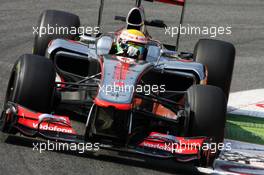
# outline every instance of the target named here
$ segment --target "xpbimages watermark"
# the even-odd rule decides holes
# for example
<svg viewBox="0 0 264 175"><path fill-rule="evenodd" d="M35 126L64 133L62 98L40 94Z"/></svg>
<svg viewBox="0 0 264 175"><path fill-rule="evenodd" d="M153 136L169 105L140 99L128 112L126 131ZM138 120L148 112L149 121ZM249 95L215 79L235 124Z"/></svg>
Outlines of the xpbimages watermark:
<svg viewBox="0 0 264 175"><path fill-rule="evenodd" d="M153 93L155 94L158 93L163 93L166 91L165 86L166 85L140 85L142 84L132 85L124 84L119 82L115 82L112 84L104 85L100 85L99 83L99 91L108 94L115 93L119 93L121 92L126 93L133 92L140 93L144 93L145 95L149 95Z"/></svg>
<svg viewBox="0 0 264 175"><path fill-rule="evenodd" d="M231 148L231 144L230 142L228 143L205 143L201 144L197 143L178 143L169 143L165 146L173 148L170 151L173 153L181 153L183 151L187 151L185 150L191 151L189 150L194 150L194 148L198 148L198 150L209 151L212 153L216 153L218 151L222 151L224 150L229 151L233 148Z"/></svg>
<svg viewBox="0 0 264 175"><path fill-rule="evenodd" d="M87 151L97 151L101 148L98 146L101 144L97 143L88 143L90 142L84 143L68 143L56 142L52 142L49 140L46 142L33 142L32 147L33 145L33 151L39 151L37 152L42 153L45 151L76 151L81 154L86 152Z"/></svg>
<svg viewBox="0 0 264 175"><path fill-rule="evenodd" d="M172 37L176 37L178 34L183 35L205 35L210 37L213 38L223 35L232 35L232 27L230 26L193 26L189 24L185 24L187 25L181 25L177 27L166 27L165 30L165 35L169 35Z"/></svg>
<svg viewBox="0 0 264 175"><path fill-rule="evenodd" d="M81 34L79 35L87 34L94 35L99 34L99 27L88 27L90 26L84 27L78 27L80 28L72 27L66 27L58 26L56 23L55 27L48 24L47 26L38 27L34 27L33 25L33 35L39 35L39 37L42 37L44 35L55 35L53 34L60 35L72 35Z"/></svg>
<svg viewBox="0 0 264 175"><path fill-rule="evenodd" d="M142 146L148 147L150 148L159 149L165 151L171 152L172 154L177 153L183 153L183 152L196 150L196 149L204 151L209 151L214 154L215 153L218 151L231 151L232 147L230 142L226 143L201 143L203 144L197 143L185 143L187 142L182 143L180 140L179 142L175 143L156 144L149 143L147 142L143 142Z"/></svg>

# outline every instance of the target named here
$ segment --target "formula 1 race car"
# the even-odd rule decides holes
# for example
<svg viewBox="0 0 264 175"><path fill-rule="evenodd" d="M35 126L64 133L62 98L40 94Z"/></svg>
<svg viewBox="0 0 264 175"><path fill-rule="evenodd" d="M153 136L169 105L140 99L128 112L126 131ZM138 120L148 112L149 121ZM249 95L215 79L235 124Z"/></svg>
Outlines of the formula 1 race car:
<svg viewBox="0 0 264 175"><path fill-rule="evenodd" d="M24 54L16 61L11 74L5 98L4 107L0 120L0 131L10 134L20 133L30 137L37 137L64 142L85 143L100 143L100 148L141 154L147 156L172 159L182 162L192 162L202 166L210 166L220 152L219 146L214 152L211 146L223 143L226 118L226 110L235 57L235 49L233 45L224 41L205 39L198 41L192 53L178 51L178 38L176 46L162 44L152 38L146 28L147 25L164 28L164 24L161 20L147 21L144 15L144 11L141 7L141 0L137 0L135 6L129 12L126 18L117 16L116 20L126 21L126 27L111 33L99 33L95 36L83 34L57 34L35 35L33 54ZM65 29L76 29L80 27L80 21L78 16L67 12L52 10L47 10L41 14L38 25L39 29L46 26L61 27ZM185 0L152 0L182 7L181 24L183 19ZM85 124L85 129L82 133L77 131L70 123L75 120L79 120ZM100 28L104 2L102 0L99 11L98 24ZM120 49L124 44L128 44L126 48Z"/></svg>

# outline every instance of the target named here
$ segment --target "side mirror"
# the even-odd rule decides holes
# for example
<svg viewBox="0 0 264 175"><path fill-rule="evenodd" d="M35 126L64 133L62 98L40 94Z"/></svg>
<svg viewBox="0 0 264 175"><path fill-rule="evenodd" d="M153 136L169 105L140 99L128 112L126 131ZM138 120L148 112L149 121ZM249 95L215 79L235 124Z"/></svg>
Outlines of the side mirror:
<svg viewBox="0 0 264 175"><path fill-rule="evenodd" d="M110 36L101 36L96 42L96 54L100 56L103 55L109 54L110 51L112 47L113 42L113 38Z"/></svg>
<svg viewBox="0 0 264 175"><path fill-rule="evenodd" d="M151 62L157 62L159 59L161 55L161 48L159 46L149 45L147 48L148 52L146 57L146 61Z"/></svg>

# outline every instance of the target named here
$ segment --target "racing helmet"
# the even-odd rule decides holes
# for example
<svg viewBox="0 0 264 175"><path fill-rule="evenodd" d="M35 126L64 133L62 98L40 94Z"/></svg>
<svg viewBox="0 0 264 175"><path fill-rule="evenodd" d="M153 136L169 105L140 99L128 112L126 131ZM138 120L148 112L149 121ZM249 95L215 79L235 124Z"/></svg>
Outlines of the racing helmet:
<svg viewBox="0 0 264 175"><path fill-rule="evenodd" d="M125 51L127 51L130 46L131 46L137 49L138 50L138 54L133 58L139 59L143 59L144 54L146 45L147 43L147 39L143 33L141 31L133 29L124 29L119 36L117 40L117 50L119 53Z"/></svg>

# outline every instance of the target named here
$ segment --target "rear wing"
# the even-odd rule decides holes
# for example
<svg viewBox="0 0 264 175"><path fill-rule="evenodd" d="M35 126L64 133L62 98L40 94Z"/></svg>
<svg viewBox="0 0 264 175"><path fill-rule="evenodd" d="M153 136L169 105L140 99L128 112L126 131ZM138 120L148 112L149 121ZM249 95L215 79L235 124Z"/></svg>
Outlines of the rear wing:
<svg viewBox="0 0 264 175"><path fill-rule="evenodd" d="M158 1L156 2L166 3L174 5L184 6L185 2L185 0L144 0L147 1L151 2Z"/></svg>
<svg viewBox="0 0 264 175"><path fill-rule="evenodd" d="M143 1L153 2L157 2L169 4L174 5L182 6L181 16L180 19L179 26L181 26L183 22L184 16L185 7L186 3L187 0L145 0ZM100 30L101 25L102 15L104 7L104 0L100 0L99 12L98 17L98 22L97 26L99 27ZM160 21L159 20L154 22L155 24L150 23L149 25L161 27L166 27L166 25ZM178 32L178 34L175 47L175 51L178 51L179 45L180 36L180 32ZM135 5L136 7L140 7L141 5L142 0L136 0L136 4ZM122 17L119 19L124 20ZM118 16L117 18L119 18Z"/></svg>
<svg viewBox="0 0 264 175"><path fill-rule="evenodd" d="M175 5L182 6L181 17L180 16L179 29L181 25L182 25L184 17L185 9L186 0L146 0L144 1L155 2L155 1L158 2L165 3ZM180 36L180 32L178 32L177 38L176 40L175 51L178 51L179 45ZM142 0L136 0L136 6L140 7L141 5Z"/></svg>

